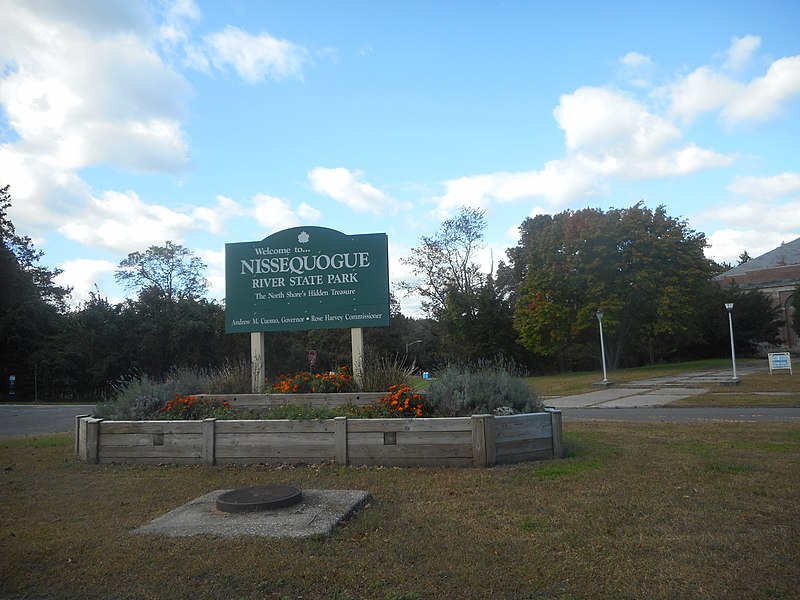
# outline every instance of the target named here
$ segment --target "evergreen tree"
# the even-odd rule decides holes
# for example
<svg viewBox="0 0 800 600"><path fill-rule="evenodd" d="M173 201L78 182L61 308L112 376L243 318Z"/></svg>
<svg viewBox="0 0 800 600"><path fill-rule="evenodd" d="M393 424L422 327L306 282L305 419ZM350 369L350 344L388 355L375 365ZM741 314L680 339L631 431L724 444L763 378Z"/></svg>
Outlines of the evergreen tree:
<svg viewBox="0 0 800 600"><path fill-rule="evenodd" d="M36 250L29 237L18 235L8 215L8 209L11 205L10 186L0 189L0 290L0 352L0 394L5 400L10 394L10 377L14 377L17 400L54 399L60 395L58 373L53 372L53 362L49 342L60 330L69 290L55 283L55 278L61 271L48 269L38 263L44 253Z"/></svg>

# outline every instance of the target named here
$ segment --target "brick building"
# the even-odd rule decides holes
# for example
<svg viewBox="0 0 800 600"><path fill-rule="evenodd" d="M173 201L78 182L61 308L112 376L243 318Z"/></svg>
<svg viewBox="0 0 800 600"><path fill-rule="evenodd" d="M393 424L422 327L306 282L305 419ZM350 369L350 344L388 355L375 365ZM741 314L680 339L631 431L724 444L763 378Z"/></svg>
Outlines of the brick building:
<svg viewBox="0 0 800 600"><path fill-rule="evenodd" d="M795 308L792 306L794 290L800 282L800 237L756 258L750 260L714 278L724 287L734 282L742 289L751 289L758 290L770 297L775 305L780 306L783 320L787 323L781 328L780 338L783 345L794 351L800 351L800 340L791 325Z"/></svg>

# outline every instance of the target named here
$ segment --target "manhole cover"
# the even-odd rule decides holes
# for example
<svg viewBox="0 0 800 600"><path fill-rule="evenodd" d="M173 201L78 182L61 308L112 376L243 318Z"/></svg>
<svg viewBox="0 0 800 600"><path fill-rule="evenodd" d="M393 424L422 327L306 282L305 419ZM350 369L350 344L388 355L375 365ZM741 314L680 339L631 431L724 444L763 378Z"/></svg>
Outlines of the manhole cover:
<svg viewBox="0 0 800 600"><path fill-rule="evenodd" d="M274 484L276 485L258 486L233 490L221 494L216 501L216 508L221 511L230 513L251 512L282 508L299 503L303 497L299 488L287 485Z"/></svg>

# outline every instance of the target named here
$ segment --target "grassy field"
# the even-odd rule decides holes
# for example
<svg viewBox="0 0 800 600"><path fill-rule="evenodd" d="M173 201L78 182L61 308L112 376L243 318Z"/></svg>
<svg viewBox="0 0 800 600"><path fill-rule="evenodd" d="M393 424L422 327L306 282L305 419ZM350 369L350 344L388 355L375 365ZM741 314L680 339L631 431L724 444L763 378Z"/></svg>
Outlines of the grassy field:
<svg viewBox="0 0 800 600"><path fill-rule="evenodd" d="M416 599L750 598L796 598L800 583L800 426L719 423L681 425L601 422L564 422L567 459L488 469L409 469L340 467L331 465L288 467L247 466L209 467L86 465L74 460L71 435L1 440L0 597L107 599L195 598L412 600ZM368 490L374 500L331 536L304 540L249 538L168 538L130 535L132 529L211 490L281 482L307 488Z"/></svg>

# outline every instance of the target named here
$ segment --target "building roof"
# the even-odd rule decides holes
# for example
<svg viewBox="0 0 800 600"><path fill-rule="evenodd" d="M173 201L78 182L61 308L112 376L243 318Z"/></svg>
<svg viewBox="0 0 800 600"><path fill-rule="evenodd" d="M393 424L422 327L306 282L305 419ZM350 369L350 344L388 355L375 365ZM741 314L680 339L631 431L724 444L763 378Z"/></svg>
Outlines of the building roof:
<svg viewBox="0 0 800 600"><path fill-rule="evenodd" d="M800 237L790 242L781 244L780 246L764 254L739 265L715 278L720 279L724 278L728 279L738 277L756 271L781 267L800 265Z"/></svg>

